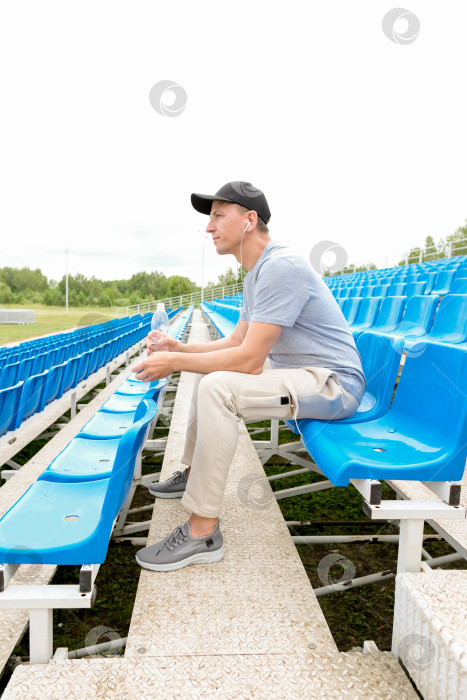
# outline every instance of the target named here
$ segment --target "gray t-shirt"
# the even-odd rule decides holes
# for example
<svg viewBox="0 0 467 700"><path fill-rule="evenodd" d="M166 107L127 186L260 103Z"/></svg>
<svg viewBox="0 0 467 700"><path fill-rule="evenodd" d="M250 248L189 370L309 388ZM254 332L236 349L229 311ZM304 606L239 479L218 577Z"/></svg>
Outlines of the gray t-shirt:
<svg viewBox="0 0 467 700"><path fill-rule="evenodd" d="M351 332L341 310L327 285L305 260L289 248L276 241L269 241L256 264L244 279L244 303L239 320L264 322L283 326L283 331L269 353L271 368L314 366L325 367L337 372L339 383L360 401L365 391L365 381L360 358Z"/></svg>

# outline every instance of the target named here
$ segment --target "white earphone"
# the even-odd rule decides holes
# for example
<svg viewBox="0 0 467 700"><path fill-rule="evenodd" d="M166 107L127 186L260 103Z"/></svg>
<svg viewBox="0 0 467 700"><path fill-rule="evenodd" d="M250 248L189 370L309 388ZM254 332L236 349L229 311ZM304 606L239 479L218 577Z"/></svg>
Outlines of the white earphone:
<svg viewBox="0 0 467 700"><path fill-rule="evenodd" d="M243 233L245 233L247 229L251 224L252 223L248 223L246 227L245 228Z"/></svg>

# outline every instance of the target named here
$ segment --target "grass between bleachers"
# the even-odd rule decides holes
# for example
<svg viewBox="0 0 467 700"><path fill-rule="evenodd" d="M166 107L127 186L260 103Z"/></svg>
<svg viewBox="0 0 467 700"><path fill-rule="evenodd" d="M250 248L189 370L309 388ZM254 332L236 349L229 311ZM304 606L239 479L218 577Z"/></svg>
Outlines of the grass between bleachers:
<svg viewBox="0 0 467 700"><path fill-rule="evenodd" d="M94 607L89 610L54 610L54 647L66 647L70 650L127 636L139 579L140 569L135 560L135 554L138 549L127 542L119 543L110 541L106 562L101 567L97 581L98 594ZM391 646L394 599L394 579L324 596L318 599L339 651L345 651L362 646L364 640L373 639L381 650L390 650ZM311 525L295 526L290 529L292 535L305 535L398 534L398 528L395 524L367 520L361 511L362 497L351 485L347 488L337 488L280 500L279 505L286 520L311 522ZM357 576L388 570L396 571L397 544L380 543L346 544L298 545L297 550L313 587L323 586L318 576L318 565L322 558L333 551L353 562ZM274 491L320 480L321 476L311 473L271 482ZM27 658L29 651L28 632L17 645L10 664L0 682L0 693L6 685L13 669L15 656ZM63 566L58 568L52 583L57 584L76 583L79 567ZM143 452L143 474L158 472L162 465L163 457L150 452ZM291 465L275 454L264 466L267 476L289 470ZM454 550L445 542L426 543L425 549L432 556L441 556ZM138 487L131 508L155 503L146 488ZM295 440L297 436L288 430L280 430L279 443ZM160 422L153 437L165 437L169 429ZM133 521L150 519L150 512L144 512L130 516ZM250 430L270 427L267 421L248 425ZM467 562L462 561L441 568L466 569ZM394 497L391 489L383 483L383 498ZM26 462L32 455L33 446L29 446L22 457ZM104 652L104 656L123 655L123 651ZM257 439L269 439L268 432L253 436ZM425 533L433 533L430 527L425 525Z"/></svg>
<svg viewBox="0 0 467 700"><path fill-rule="evenodd" d="M10 304L3 304L1 308L10 309L28 308L36 311L36 323L25 325L0 325L0 345L16 342L20 342L29 339L58 332L75 329L79 327L101 323L115 318L116 307L69 307L68 315L63 307L48 306L36 304L25 306Z"/></svg>

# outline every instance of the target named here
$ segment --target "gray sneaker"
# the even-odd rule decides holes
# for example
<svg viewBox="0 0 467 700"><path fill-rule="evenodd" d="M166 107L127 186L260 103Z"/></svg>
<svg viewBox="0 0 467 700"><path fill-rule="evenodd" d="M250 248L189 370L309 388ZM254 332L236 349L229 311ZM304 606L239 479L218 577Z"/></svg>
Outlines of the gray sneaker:
<svg viewBox="0 0 467 700"><path fill-rule="evenodd" d="M153 482L148 487L150 493L154 496L162 498L177 498L182 497L186 489L187 480L186 473L187 469L186 468L182 471L177 471L165 481L161 482Z"/></svg>
<svg viewBox="0 0 467 700"><path fill-rule="evenodd" d="M187 520L182 526L178 526L168 537L139 551L136 555L136 560L141 567L155 571L168 571L180 569L191 564L219 562L224 556L223 536L220 531L218 521L212 534L203 537L195 538L191 537L190 525Z"/></svg>

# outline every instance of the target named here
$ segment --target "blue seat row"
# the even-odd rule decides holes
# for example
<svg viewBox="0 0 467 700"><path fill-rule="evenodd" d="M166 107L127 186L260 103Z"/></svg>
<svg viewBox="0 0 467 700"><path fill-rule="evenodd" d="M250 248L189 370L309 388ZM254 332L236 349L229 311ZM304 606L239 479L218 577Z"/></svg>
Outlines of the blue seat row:
<svg viewBox="0 0 467 700"><path fill-rule="evenodd" d="M401 296L361 300L365 306L361 316L355 315L357 324L356 341L367 383L365 393L359 408L351 418L333 421L322 421L307 419L286 422L293 431L301 433L302 442L325 476L336 486L347 486L350 479L397 479L431 481L459 480L462 476L467 456L467 400L467 346L432 341L427 333L435 313L438 297L415 296L408 300L405 315L404 310L406 298ZM450 295L443 298L433 336L442 339L460 338L466 326L466 296ZM396 382L407 337L412 333L415 341L405 362L396 391ZM363 325L376 320L381 309L377 328L388 333L365 331ZM461 327L457 321L460 314L463 318ZM423 342L416 343L417 335Z"/></svg>
<svg viewBox="0 0 467 700"><path fill-rule="evenodd" d="M223 337L231 334L235 328L238 322L240 314L240 307L228 304L224 304L220 302L204 302L202 305L202 310L208 317L213 325L220 334Z"/></svg>
<svg viewBox="0 0 467 700"><path fill-rule="evenodd" d="M10 431L16 430L21 426L22 422L34 414L43 410L49 404L60 397L117 356L140 340L147 334L149 327L149 322L140 326L79 355L72 358L6 388L0 389L0 436Z"/></svg>
<svg viewBox="0 0 467 700"><path fill-rule="evenodd" d="M406 341L405 346L406 350L417 340L433 340L455 344L467 342L467 295L449 294L444 296L438 304L439 298L433 295L411 297L407 301L406 297L378 297L345 299L339 304L348 323L355 339L363 332L368 331L403 336Z"/></svg>
<svg viewBox="0 0 467 700"><path fill-rule="evenodd" d="M131 377L126 379L81 430L0 521L0 562L14 564L28 563L55 564L99 564L104 562L114 522L129 493L136 461L142 450L151 423L157 412L157 403L166 380L146 384ZM169 330L172 335L181 337L189 321L193 306L175 321Z"/></svg>

